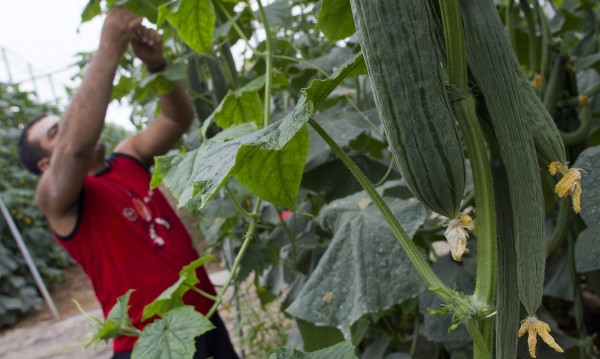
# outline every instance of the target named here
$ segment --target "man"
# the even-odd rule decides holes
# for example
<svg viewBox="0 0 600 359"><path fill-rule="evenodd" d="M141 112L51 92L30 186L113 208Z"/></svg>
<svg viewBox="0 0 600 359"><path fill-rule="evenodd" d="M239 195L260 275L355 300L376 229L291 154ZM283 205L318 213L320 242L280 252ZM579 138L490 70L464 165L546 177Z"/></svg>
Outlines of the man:
<svg viewBox="0 0 600 359"><path fill-rule="evenodd" d="M86 271L106 316L116 302L117 298L133 287L129 313L136 328L142 329L148 322L141 323L142 308L177 280L180 269L198 257L183 226L160 192L149 188L150 177L147 166L153 162L153 157L167 152L187 129L193 119L193 110L184 90L178 83L170 93L159 96L163 113L142 131L126 139L115 148L115 153L107 160L104 156L104 147L99 141L118 63L129 44L150 72L163 71L166 65L160 36L155 31L142 27L141 18L122 8L114 8L108 14L102 29L100 43L81 84L63 117L40 116L25 127L19 145L19 155L26 168L40 176L36 192L37 203L49 222L55 238ZM196 358L237 358L222 322L216 314L211 319L217 328L198 338L196 342ZM114 340L115 358L128 358L137 338L124 336ZM194 306L202 313L206 313L214 302L190 290L183 298L185 303ZM216 293L202 267L197 273L200 280L199 289L212 295Z"/></svg>

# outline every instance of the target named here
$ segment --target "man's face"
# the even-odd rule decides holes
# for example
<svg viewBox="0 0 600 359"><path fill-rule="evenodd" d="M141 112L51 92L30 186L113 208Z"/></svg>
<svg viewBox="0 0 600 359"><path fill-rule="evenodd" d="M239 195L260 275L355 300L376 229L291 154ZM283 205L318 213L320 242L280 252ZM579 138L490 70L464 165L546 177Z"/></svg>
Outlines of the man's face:
<svg viewBox="0 0 600 359"><path fill-rule="evenodd" d="M57 142L58 134L60 128L63 122L61 118L52 114L41 119L30 128L28 136L29 141L33 142L37 141L42 149L49 155L39 162L48 162L52 156ZM94 157L93 161L104 161L105 149L103 142L98 141L94 150ZM42 165L41 171L44 172L47 166Z"/></svg>
<svg viewBox="0 0 600 359"><path fill-rule="evenodd" d="M55 146L57 135L61 120L58 116L49 115L41 119L30 128L28 135L28 140L33 143L38 142L41 148L47 153L49 158L52 154L53 150Z"/></svg>

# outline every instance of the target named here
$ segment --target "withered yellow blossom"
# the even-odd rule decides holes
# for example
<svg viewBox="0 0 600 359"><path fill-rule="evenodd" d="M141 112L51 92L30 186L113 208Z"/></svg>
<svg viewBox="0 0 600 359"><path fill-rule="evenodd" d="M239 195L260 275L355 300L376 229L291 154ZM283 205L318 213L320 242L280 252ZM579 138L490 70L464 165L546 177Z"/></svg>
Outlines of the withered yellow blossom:
<svg viewBox="0 0 600 359"><path fill-rule="evenodd" d="M550 173L553 177L557 173L564 175L555 186L555 192L560 198L564 198L570 194L572 197L573 208L575 213L581 213L581 205L580 200L582 191L581 186L581 169L575 168L569 168L564 164L557 162L551 162L548 168Z"/></svg>
<svg viewBox="0 0 600 359"><path fill-rule="evenodd" d="M541 75L536 73L533 78L531 82L532 86L537 89L540 88L543 82L543 79Z"/></svg>
<svg viewBox="0 0 600 359"><path fill-rule="evenodd" d="M529 352L532 358L536 358L537 335L539 335L543 340L548 345L553 349L558 352L563 353L564 351L555 341L553 337L550 334L550 328L548 324L540 320L536 316L531 316L522 321L521 326L518 334L521 338L527 331L528 335L528 342Z"/></svg>
<svg viewBox="0 0 600 359"><path fill-rule="evenodd" d="M473 231L475 228L475 221L473 221L471 217L465 214L461 214L446 224L447 228L444 234L450 246L452 256L455 261L461 261L462 255L469 252L466 246L468 235L466 229Z"/></svg>

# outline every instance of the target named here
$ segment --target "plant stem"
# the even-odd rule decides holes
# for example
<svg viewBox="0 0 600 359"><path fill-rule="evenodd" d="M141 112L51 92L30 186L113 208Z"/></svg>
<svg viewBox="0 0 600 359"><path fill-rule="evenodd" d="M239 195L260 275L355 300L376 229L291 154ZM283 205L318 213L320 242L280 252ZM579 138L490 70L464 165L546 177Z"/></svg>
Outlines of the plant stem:
<svg viewBox="0 0 600 359"><path fill-rule="evenodd" d="M238 25L234 18L227 11L220 1L216 1L213 3L215 3L227 18L228 20L232 25L232 26L237 33L240 37L253 52L258 52L250 43L250 41L246 36L243 31Z"/></svg>
<svg viewBox="0 0 600 359"><path fill-rule="evenodd" d="M227 184L225 184L224 187L227 193L237 209L243 216L248 218L252 218L252 214L246 211L241 205L238 201L234 194L231 190Z"/></svg>
<svg viewBox="0 0 600 359"><path fill-rule="evenodd" d="M496 217L495 204L491 171L483 134L478 123L474 102L470 98L453 103L453 108L459 122L469 155L475 190L475 200L477 217L477 262L476 285L474 296L479 300L483 301L490 307L494 306L495 298L497 253L496 248Z"/></svg>
<svg viewBox="0 0 600 359"><path fill-rule="evenodd" d="M524 15L525 19L527 23L528 30L529 48L529 53L530 71L534 76L539 70L537 64L537 43L535 25L534 17L528 0L519 0L520 7Z"/></svg>
<svg viewBox="0 0 600 359"><path fill-rule="evenodd" d="M273 55L274 58L282 59L286 60L293 61L300 63L317 71L324 75L324 76L329 77L329 75L325 70L320 67L305 60L289 56L281 55Z"/></svg>
<svg viewBox="0 0 600 359"><path fill-rule="evenodd" d="M207 318L209 318L213 315L220 304L221 304L223 296L233 280L236 275L237 271L244 256L252 240L253 236L258 220L258 215L262 201L260 198L258 198L255 205L254 209L252 213L252 219L245 235L244 240L240 249L235 259L229 275L221 291L220 291L208 313L206 315Z"/></svg>
<svg viewBox="0 0 600 359"><path fill-rule="evenodd" d="M415 246L411 239L406 233L393 213L368 179L353 161L325 131L316 121L310 118L309 123L330 147L358 181L376 206L378 207L386 221L390 226L396 238L421 277L427 284L430 288L442 290L433 292L445 301L450 298L441 291L453 292L445 286L433 271L431 267Z"/></svg>
<svg viewBox="0 0 600 359"><path fill-rule="evenodd" d="M271 93L272 81L273 63L272 42L272 35L268 21L261 0L257 0L258 5L261 18L266 35L266 78L264 100L264 116L263 127L268 127L270 120Z"/></svg>
<svg viewBox="0 0 600 359"><path fill-rule="evenodd" d="M218 298L194 286L188 286L188 288L189 288L195 292L213 301L214 301Z"/></svg>
<svg viewBox="0 0 600 359"><path fill-rule="evenodd" d="M496 214L494 200L494 192L490 164L482 130L479 125L477 117L475 103L468 89L466 51L464 43L464 31L457 0L441 0L441 5L446 43L446 50L448 61L448 75L450 84L458 88L460 99L452 104L452 108L461 129L469 157L473 176L477 219L477 258L476 287L473 295L475 300L483 302L488 308L494 308L495 302L497 250L496 245ZM493 321L488 321L484 324L480 323L482 328L489 327L482 334L487 347L491 348L493 341Z"/></svg>
<svg viewBox="0 0 600 359"><path fill-rule="evenodd" d="M551 31L549 26L548 21L543 9L540 5L538 0L533 0L537 16L540 24L542 36L542 50L540 70L541 75L543 80L540 88L540 92L543 96L545 90L548 74L550 54L550 45Z"/></svg>
<svg viewBox="0 0 600 359"><path fill-rule="evenodd" d="M509 37L513 49L516 49L515 26L514 23L514 16L513 12L514 6L514 0L508 0L505 16L505 25L506 31Z"/></svg>
<svg viewBox="0 0 600 359"><path fill-rule="evenodd" d="M477 325L475 319L471 319L465 323L467 329L473 340L474 352L474 358L479 359L491 359L491 352L488 347L484 338L481 333L480 329Z"/></svg>

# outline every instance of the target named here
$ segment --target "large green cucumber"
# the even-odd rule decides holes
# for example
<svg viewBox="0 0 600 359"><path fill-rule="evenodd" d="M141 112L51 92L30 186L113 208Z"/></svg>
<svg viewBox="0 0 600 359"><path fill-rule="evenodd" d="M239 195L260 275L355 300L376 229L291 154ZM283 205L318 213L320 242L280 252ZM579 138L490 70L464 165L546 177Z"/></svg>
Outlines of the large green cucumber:
<svg viewBox="0 0 600 359"><path fill-rule="evenodd" d="M515 71L516 58L492 0L460 0L459 3L464 23L468 62L477 83L482 91L500 151L501 158L505 164L510 188L510 196L515 228L515 240L517 252L517 261L519 298L530 315L534 315L541 303L543 287L545 262L543 237L544 231L544 203L535 147L529 124L525 121L528 112L523 107L533 105L522 95L523 83Z"/></svg>
<svg viewBox="0 0 600 359"><path fill-rule="evenodd" d="M377 107L391 149L401 173L414 195L429 208L450 218L457 215L464 191L465 175L464 159L454 119L446 92L441 66L441 60L434 44L433 27L429 17L429 9L426 0L351 0L352 11L372 84Z"/></svg>

